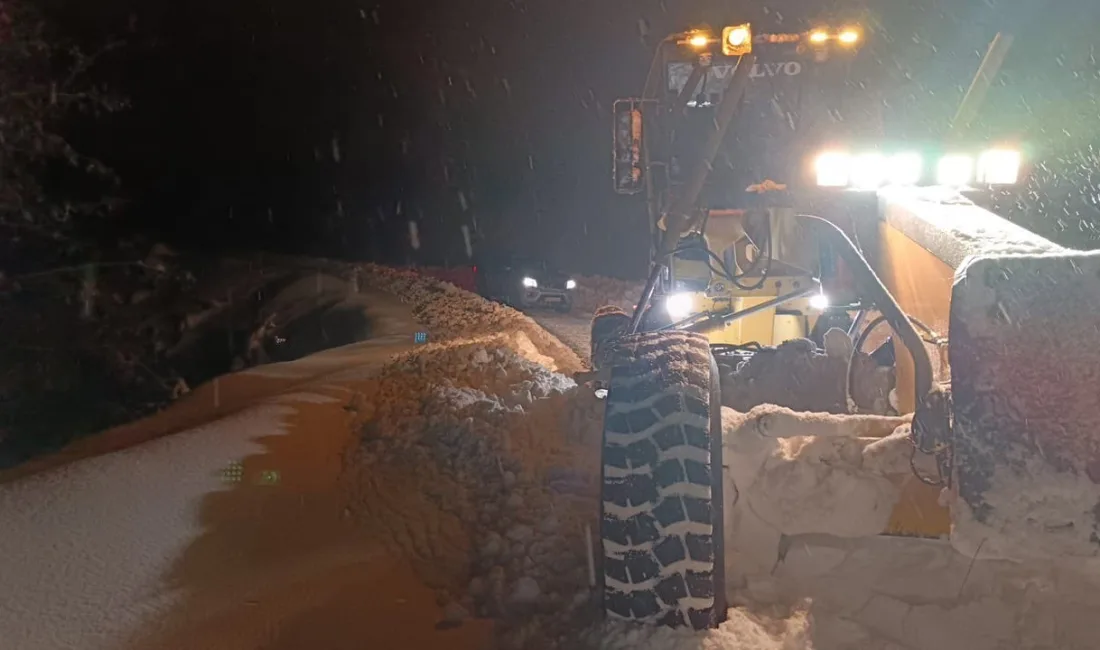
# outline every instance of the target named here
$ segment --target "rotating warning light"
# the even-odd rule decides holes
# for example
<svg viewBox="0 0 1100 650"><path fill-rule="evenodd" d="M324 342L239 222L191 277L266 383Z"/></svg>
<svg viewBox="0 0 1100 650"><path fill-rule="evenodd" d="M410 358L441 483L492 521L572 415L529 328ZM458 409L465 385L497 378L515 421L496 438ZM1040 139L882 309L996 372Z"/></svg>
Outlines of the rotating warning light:
<svg viewBox="0 0 1100 650"><path fill-rule="evenodd" d="M857 44L861 39L861 35L858 29L852 28L846 28L837 33L837 40L842 44L851 46Z"/></svg>
<svg viewBox="0 0 1100 650"><path fill-rule="evenodd" d="M816 44L822 44L829 40L829 36L828 32L821 30L815 30L810 33L809 38L810 42Z"/></svg>
<svg viewBox="0 0 1100 650"><path fill-rule="evenodd" d="M710 37L704 33L696 33L687 38L687 43L692 47L698 49L704 49L710 42Z"/></svg>
<svg viewBox="0 0 1100 650"><path fill-rule="evenodd" d="M724 55L731 56L741 56L749 53L752 49L752 36L751 27L749 23L738 25L728 26L723 29L722 42L722 50Z"/></svg>

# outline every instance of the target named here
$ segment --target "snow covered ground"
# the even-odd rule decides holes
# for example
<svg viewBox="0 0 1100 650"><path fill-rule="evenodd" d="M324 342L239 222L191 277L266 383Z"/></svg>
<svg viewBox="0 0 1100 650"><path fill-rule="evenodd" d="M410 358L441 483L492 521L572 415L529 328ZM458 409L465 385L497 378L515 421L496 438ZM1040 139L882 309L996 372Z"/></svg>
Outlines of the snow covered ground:
<svg viewBox="0 0 1100 650"><path fill-rule="evenodd" d="M553 337L529 317L451 287L388 268L329 269L329 273L359 277L372 323L372 339L291 362L254 368L202 386L159 417L98 438L107 455L95 455L96 438L83 444L81 459L0 485L0 641L2 650L325 648L571 648L901 650L1095 648L1096 589L1064 568L1007 566L961 556L939 541L779 534L776 519L758 510L767 500L745 494L728 506L732 609L722 628L704 633L634 628L603 622L589 567L598 505L602 401L569 378L584 365L581 319L547 325L563 334ZM817 446L797 442L766 448L758 472L743 471L775 497L789 460L842 484L846 474L866 470L867 445L849 439L828 458L811 453ZM746 420L730 411L727 444L733 444ZM845 512L844 494L821 504ZM416 331L429 332L429 344L413 344ZM864 451L839 453L854 444Z"/></svg>
<svg viewBox="0 0 1100 650"><path fill-rule="evenodd" d="M543 311L532 311L527 314L550 333L556 337L583 359L587 359L590 354L590 331L592 314L574 311L566 314L559 313L547 310Z"/></svg>

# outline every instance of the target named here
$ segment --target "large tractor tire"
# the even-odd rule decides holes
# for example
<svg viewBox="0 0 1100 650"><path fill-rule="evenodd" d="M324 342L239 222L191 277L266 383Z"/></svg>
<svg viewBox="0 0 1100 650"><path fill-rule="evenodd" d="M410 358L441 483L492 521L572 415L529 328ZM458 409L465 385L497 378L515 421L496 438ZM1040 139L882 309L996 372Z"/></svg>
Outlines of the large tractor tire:
<svg viewBox="0 0 1100 650"><path fill-rule="evenodd" d="M609 616L638 622L703 629L715 626L725 616L723 581L720 404L717 369L704 336L680 332L654 332L625 336L614 346L603 433L601 527L604 606Z"/></svg>
<svg viewBox="0 0 1100 650"><path fill-rule="evenodd" d="M614 346L625 333L631 322L631 316L622 309L615 306L605 306L598 309L593 316L590 332L590 358L592 368L597 371L609 365L611 360Z"/></svg>

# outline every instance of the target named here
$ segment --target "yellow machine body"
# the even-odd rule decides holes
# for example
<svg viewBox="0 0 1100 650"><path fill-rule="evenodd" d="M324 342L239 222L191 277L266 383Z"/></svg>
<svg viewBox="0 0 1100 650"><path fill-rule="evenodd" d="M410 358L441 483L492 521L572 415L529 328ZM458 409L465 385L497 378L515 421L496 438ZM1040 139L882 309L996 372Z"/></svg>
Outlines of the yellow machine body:
<svg viewBox="0 0 1100 650"><path fill-rule="evenodd" d="M816 247L803 240L792 211L787 209L769 209L766 215L771 231L772 246L778 253L777 268L768 274L767 280L758 288L746 290L723 278L715 277L709 265L704 261L674 258L671 267L673 277L708 286L706 291L690 292L692 314L737 311L749 309L783 295L803 290L816 284L813 271L820 267ZM765 308L709 332L708 337L712 344L739 345L749 343L772 346L791 340L805 338L812 329L820 313L811 307L809 296L787 302L780 308ZM708 249L723 257L732 271L738 259L733 252L745 249L752 226L746 224L747 217L743 211L730 210L722 211L715 210L707 217L704 235Z"/></svg>
<svg viewBox="0 0 1100 650"><path fill-rule="evenodd" d="M983 253L983 246L1005 246L1005 241L1028 250L1057 250L1053 244L963 200L956 204L925 200L919 188L878 191L877 207L845 227L858 240L872 267L905 312L943 336L948 336L952 313L952 295L957 273L970 256ZM787 225L797 220L789 210L771 210L770 215L777 273L771 273L760 288L748 292L713 274L707 265L696 260L674 261L674 277L690 277L697 282L706 277L709 289L691 293L692 313L740 311L814 284L815 273L820 267L816 247L801 238L801 233ZM819 314L810 305L809 298L800 298L775 308L758 311L707 334L712 344L743 344L755 342L766 346L808 336ZM940 498L940 488L927 485L912 475L898 480L901 497L883 534L942 538L951 533L951 514ZM705 235L709 248L719 254L734 248L746 237L742 214L728 214L709 220ZM901 414L914 412L913 361L903 346L896 346L898 407ZM938 382L948 383L952 376L943 350L929 348ZM971 224L976 233L967 233L958 224Z"/></svg>

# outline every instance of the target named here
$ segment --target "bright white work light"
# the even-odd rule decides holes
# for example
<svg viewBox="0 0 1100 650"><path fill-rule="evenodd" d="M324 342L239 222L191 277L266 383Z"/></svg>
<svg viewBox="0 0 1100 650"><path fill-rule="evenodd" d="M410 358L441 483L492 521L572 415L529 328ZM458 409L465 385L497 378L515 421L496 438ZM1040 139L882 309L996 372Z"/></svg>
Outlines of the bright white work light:
<svg viewBox="0 0 1100 650"><path fill-rule="evenodd" d="M968 185L972 181L974 162L971 156L960 154L949 154L940 159L937 166L936 184L957 187Z"/></svg>
<svg viewBox="0 0 1100 650"><path fill-rule="evenodd" d="M875 153L864 153L856 156L851 160L850 175L850 184L858 189L876 189L886 181L887 175L886 161L883 155Z"/></svg>
<svg viewBox="0 0 1100 650"><path fill-rule="evenodd" d="M984 184L995 185L1009 185L1017 183L1021 158L1020 152L1013 150L995 149L985 151L979 156L977 168L977 181Z"/></svg>
<svg viewBox="0 0 1100 650"><path fill-rule="evenodd" d="M667 296L665 303L666 310L670 318L674 321L679 321L688 317L692 313L693 302L691 294L687 293L677 293Z"/></svg>
<svg viewBox="0 0 1100 650"><path fill-rule="evenodd" d="M527 288L538 288L538 283L536 279L529 277L523 277L522 282L523 286Z"/></svg>
<svg viewBox="0 0 1100 650"><path fill-rule="evenodd" d="M899 153L890 156L886 164L887 183L891 185L918 185L923 175L923 161L921 155L917 153Z"/></svg>
<svg viewBox="0 0 1100 650"><path fill-rule="evenodd" d="M851 156L842 152L825 152L818 155L814 163L817 186L825 187L844 187L848 185L851 171Z"/></svg>
<svg viewBox="0 0 1100 650"><path fill-rule="evenodd" d="M567 280L567 281L565 286L567 290L571 290L576 288L577 284L575 280L571 279Z"/></svg>
<svg viewBox="0 0 1100 650"><path fill-rule="evenodd" d="M819 311L823 311L829 307L830 302L827 296L823 293L818 293L811 296L809 300L809 304L811 308Z"/></svg>

